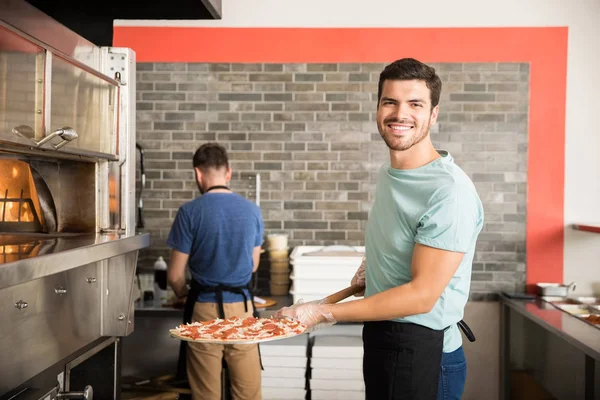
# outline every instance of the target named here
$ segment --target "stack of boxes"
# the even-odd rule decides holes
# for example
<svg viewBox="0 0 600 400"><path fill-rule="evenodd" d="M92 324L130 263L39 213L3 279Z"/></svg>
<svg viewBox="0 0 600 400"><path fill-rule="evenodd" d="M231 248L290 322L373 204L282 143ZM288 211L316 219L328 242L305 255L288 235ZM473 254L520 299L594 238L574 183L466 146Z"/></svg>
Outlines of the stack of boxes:
<svg viewBox="0 0 600 400"><path fill-rule="evenodd" d="M365 251L364 245L352 247L348 246L296 246L289 257L292 265L292 276L293 284L290 292L293 296L293 303L297 302L301 299L305 302L319 300L349 286L353 277L360 265ZM356 299L351 297L344 301Z"/></svg>
<svg viewBox="0 0 600 400"><path fill-rule="evenodd" d="M365 390L362 369L363 356L362 325L337 325L311 334L310 380L309 384L312 400L363 400L365 396Z"/></svg>
<svg viewBox="0 0 600 400"><path fill-rule="evenodd" d="M261 358L264 370L262 372L262 398L265 400L304 400L307 395L306 375L308 359L307 356L308 338L308 334L304 334L290 338L267 342L260 343Z"/></svg>
<svg viewBox="0 0 600 400"><path fill-rule="evenodd" d="M270 295L275 296L288 295L290 282L289 274L288 237L286 234L271 234L267 236L270 267Z"/></svg>

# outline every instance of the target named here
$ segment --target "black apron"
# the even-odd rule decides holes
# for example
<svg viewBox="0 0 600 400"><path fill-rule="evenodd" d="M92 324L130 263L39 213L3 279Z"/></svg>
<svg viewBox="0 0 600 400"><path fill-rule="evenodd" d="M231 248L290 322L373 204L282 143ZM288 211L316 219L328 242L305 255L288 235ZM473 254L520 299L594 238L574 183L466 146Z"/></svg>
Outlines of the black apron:
<svg viewBox="0 0 600 400"><path fill-rule="evenodd" d="M438 387L444 339L444 332L451 327L440 330L435 330L413 323L403 323L392 321L365 321L362 334L364 350L363 363L363 373L365 384L365 395L367 400L436 400L438 396ZM476 339L464 321L460 321L458 325L470 342Z"/></svg>

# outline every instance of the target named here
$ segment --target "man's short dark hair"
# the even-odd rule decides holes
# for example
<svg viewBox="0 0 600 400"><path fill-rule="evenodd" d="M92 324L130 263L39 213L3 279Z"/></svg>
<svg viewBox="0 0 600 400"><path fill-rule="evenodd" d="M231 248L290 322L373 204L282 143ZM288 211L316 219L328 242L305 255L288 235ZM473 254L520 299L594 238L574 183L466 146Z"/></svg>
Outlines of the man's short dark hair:
<svg viewBox="0 0 600 400"><path fill-rule="evenodd" d="M380 74L378 89L378 105L381 98L384 80L422 80L430 90L431 98L431 105L432 109L438 105L442 87L442 83L440 77L436 73L435 69L413 58L403 58L392 63L386 66Z"/></svg>
<svg viewBox="0 0 600 400"><path fill-rule="evenodd" d="M193 164L194 168L198 168L204 172L208 169L212 168L215 169L228 168L229 166L227 152L225 148L217 143L205 143L196 150L193 159Z"/></svg>

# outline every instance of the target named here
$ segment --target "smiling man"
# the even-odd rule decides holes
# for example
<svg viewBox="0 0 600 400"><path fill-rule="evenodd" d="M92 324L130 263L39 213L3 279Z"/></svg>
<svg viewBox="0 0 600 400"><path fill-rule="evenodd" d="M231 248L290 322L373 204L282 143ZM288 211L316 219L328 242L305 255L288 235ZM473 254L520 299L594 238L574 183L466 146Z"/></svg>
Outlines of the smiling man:
<svg viewBox="0 0 600 400"><path fill-rule="evenodd" d="M469 293L472 264L477 238L483 226L483 208L473 183L447 151L436 151L431 141L430 128L437 120L442 83L434 68L409 57L389 64L380 74L377 113L377 127L389 150L390 161L385 163L379 172L374 205L370 213L366 233L366 261L357 272L354 281L366 280L365 298L333 305L313 303L301 304L280 310L279 315L297 318L309 326L340 321L365 321L363 331L364 352L363 369L367 399L379 400L396 399L460 399L466 378L466 364L459 328Z"/></svg>

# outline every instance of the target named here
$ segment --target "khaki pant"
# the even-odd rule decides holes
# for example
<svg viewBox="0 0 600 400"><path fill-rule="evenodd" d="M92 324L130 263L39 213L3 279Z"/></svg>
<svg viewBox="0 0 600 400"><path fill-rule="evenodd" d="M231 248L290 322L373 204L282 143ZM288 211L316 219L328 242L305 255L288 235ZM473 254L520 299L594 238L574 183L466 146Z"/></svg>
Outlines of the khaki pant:
<svg viewBox="0 0 600 400"><path fill-rule="evenodd" d="M258 348L257 344L249 345L229 345L194 343L188 342L187 359L187 373L193 400L221 400L222 396L221 376L222 368L222 358L226 360L231 386L232 400L261 400L261 371ZM204 303L196 302L193 313L192 321L203 321L219 318L218 303ZM237 316L243 317L252 315L252 303L248 301L248 312L244 312L244 302L223 304L226 318Z"/></svg>

